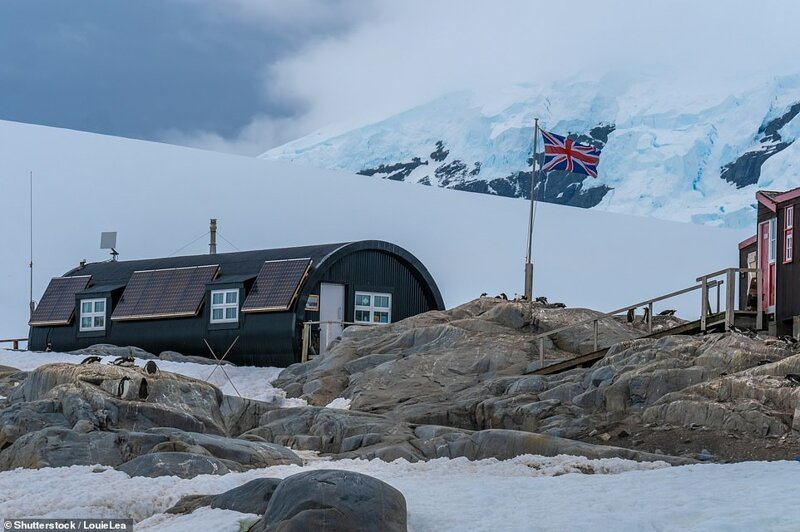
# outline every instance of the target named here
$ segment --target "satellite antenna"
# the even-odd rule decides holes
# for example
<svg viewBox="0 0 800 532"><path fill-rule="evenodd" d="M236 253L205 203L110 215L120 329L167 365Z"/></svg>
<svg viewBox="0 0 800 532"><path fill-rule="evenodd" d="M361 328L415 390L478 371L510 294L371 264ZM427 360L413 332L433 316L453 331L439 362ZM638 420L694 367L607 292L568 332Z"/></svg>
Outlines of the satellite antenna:
<svg viewBox="0 0 800 532"><path fill-rule="evenodd" d="M100 249L110 249L111 251L112 261L116 261L119 254L115 249L116 245L117 236L117 232L101 232L101 238Z"/></svg>

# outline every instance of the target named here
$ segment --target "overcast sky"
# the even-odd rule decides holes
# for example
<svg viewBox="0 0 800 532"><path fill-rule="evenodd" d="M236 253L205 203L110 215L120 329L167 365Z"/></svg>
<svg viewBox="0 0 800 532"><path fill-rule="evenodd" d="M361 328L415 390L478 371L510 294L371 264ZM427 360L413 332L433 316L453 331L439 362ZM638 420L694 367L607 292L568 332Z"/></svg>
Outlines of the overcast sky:
<svg viewBox="0 0 800 532"><path fill-rule="evenodd" d="M577 76L640 75L680 79L683 90L716 90L722 94L738 80L799 72L800 36L795 27L800 14L800 2L726 0L578 1L571 2L436 0L136 0L1 0L0 5L0 118L189 145L253 155L331 123L372 121L456 89L490 90L519 82L532 82Z"/></svg>

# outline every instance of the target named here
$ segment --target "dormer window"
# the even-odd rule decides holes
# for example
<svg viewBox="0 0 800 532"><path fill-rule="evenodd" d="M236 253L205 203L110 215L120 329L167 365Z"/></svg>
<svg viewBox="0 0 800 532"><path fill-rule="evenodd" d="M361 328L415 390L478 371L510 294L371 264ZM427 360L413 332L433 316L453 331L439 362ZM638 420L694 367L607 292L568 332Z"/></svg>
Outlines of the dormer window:
<svg viewBox="0 0 800 532"><path fill-rule="evenodd" d="M211 291L211 306L210 323L233 323L238 322L239 316L239 289L230 289L228 290L215 290Z"/></svg>
<svg viewBox="0 0 800 532"><path fill-rule="evenodd" d="M106 319L106 299L87 299L81 300L80 307L80 316L79 329L81 332L90 331L104 331Z"/></svg>

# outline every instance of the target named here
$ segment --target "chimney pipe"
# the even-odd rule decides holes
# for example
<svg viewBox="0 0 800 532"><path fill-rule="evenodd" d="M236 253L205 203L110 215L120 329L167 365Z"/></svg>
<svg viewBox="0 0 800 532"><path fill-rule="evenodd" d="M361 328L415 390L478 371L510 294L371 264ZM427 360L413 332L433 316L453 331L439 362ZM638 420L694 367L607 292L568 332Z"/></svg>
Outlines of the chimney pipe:
<svg viewBox="0 0 800 532"><path fill-rule="evenodd" d="M217 229L217 219L213 218L210 221L210 237L209 250L209 254L213 255L217 253L216 237Z"/></svg>

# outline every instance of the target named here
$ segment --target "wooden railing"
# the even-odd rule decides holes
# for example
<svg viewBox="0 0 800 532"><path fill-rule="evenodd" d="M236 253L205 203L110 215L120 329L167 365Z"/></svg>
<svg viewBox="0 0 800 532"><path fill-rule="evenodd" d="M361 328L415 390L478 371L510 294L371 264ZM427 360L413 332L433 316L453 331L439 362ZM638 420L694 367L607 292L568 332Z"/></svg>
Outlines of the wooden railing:
<svg viewBox="0 0 800 532"><path fill-rule="evenodd" d="M382 324L362 322L330 321L309 321L303 322L302 341L302 347L301 362L307 362L309 359L308 354L311 337L311 327L315 325L329 327L332 325L341 325L344 327L352 325L372 326L377 325L382 325ZM320 350L322 350L322 346L320 346Z"/></svg>
<svg viewBox="0 0 800 532"><path fill-rule="evenodd" d="M653 334L653 304L662 301L697 290L701 290L701 307L700 330L706 332L708 324L708 317L711 313L711 307L709 299L709 291L716 287L716 312L720 313L720 287L725 283L727 287L724 322L725 330L729 330L734 323L735 315L736 282L735 281L736 273L756 273L757 282L758 298L756 321L756 328L760 330L763 323L761 291L761 273L759 269L735 268L728 268L699 277L696 280L699 284L630 305L590 318L535 335L532 340L538 340L540 367L544 367L544 339L570 329L593 323L593 351L599 351L598 338L598 324L601 320L612 319L617 315L641 307L647 306L647 335ZM721 276L726 276L726 281L714 279Z"/></svg>
<svg viewBox="0 0 800 532"><path fill-rule="evenodd" d="M15 350L19 350L19 343L22 342L28 342L28 338L13 338L9 339L0 339L0 345L6 344L7 343L11 343L12 345L12 349Z"/></svg>
<svg viewBox="0 0 800 532"><path fill-rule="evenodd" d="M725 311L725 330L728 331L733 326L735 318L736 302L736 273L755 273L757 286L756 329L761 330L763 326L762 274L760 269L750 268L727 268L697 278L696 281L700 282L702 286L702 300L707 302L708 296L708 291L714 281L712 279L719 277L725 276L727 285ZM701 330L706 331L709 312L709 305L702 305L701 310ZM719 290L717 290L717 312L719 312Z"/></svg>

